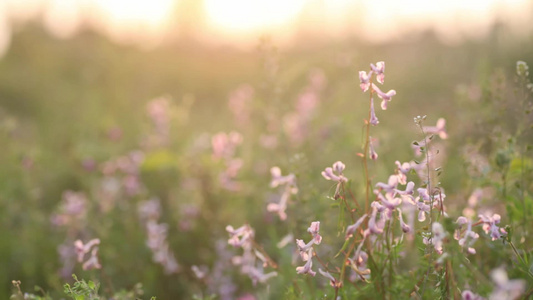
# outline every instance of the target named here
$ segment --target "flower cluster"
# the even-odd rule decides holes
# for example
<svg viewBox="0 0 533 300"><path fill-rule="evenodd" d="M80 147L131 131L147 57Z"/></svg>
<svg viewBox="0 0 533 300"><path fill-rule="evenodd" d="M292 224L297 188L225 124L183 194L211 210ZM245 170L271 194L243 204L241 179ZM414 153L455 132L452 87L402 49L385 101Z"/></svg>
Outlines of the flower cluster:
<svg viewBox="0 0 533 300"><path fill-rule="evenodd" d="M424 244L429 245L433 245L433 246L435 250L438 254L443 254L443 250L444 240L447 235L447 234L443 227L440 223L436 222L433 222L432 227L431 235L424 236L423 241Z"/></svg>
<svg viewBox="0 0 533 300"><path fill-rule="evenodd" d="M327 180L336 181L337 183L336 190L334 196L336 200L339 196L340 190L342 186L342 184L348 181L348 180L343 174L343 170L345 169L345 165L340 161L338 161L333 164L333 168L329 167L328 167L321 173L323 177Z"/></svg>
<svg viewBox="0 0 533 300"><path fill-rule="evenodd" d="M269 203L267 206L267 210L270 212L274 212L278 213L280 219L283 221L287 219L286 211L288 202L291 194L295 194L299 191L296 185L296 180L295 175L291 173L287 175L283 176L279 167L275 166L270 169L272 180L270 186L273 188L280 186L284 187L283 191L281 195L278 203Z"/></svg>
<svg viewBox="0 0 533 300"><path fill-rule="evenodd" d="M222 159L225 165L225 170L220 173L219 177L219 181L222 187L231 191L237 191L241 189L241 185L235 179L243 165L243 159L235 157L237 146L242 143L242 135L234 131L227 134L223 132L217 134L212 137L211 142L213 150L213 156L216 161Z"/></svg>
<svg viewBox="0 0 533 300"><path fill-rule="evenodd" d="M360 86L363 92L369 91L370 86L372 89L371 94L375 93L378 97L382 99L381 106L382 110L386 110L388 104L396 94L396 90L389 90L388 92L384 92L376 85L372 81L372 75L376 73L376 79L378 83L383 84L385 76L384 72L385 70L385 63L381 61L374 64L370 64L371 69L368 73L365 71L360 71L359 74ZM373 97L371 95L370 114L370 118L369 123L373 125L378 125L379 121L376 116L374 109Z"/></svg>
<svg viewBox="0 0 533 300"><path fill-rule="evenodd" d="M171 118L170 114L170 110L171 102L169 97L160 97L154 99L149 102L146 107L147 113L151 120L155 128L155 134L150 136L146 143L150 146L162 146L167 145L169 141L170 123Z"/></svg>
<svg viewBox="0 0 533 300"><path fill-rule="evenodd" d="M237 132L233 131L228 134L223 132L218 133L212 137L211 142L213 150L213 157L217 159L221 159L222 158L227 160L231 160L235 155L238 144L239 146L242 142L242 136Z"/></svg>
<svg viewBox="0 0 533 300"><path fill-rule="evenodd" d="M312 222L310 226L307 230L312 236L312 239L306 244L302 239L296 239L297 248L298 248L301 259L306 262L304 266L300 266L296 268L297 274L309 274L314 277L317 273L312 270L312 258L314 254L314 250L313 245L315 244L317 245L321 243L322 239L319 233L320 225L320 221L315 221L317 222Z"/></svg>
<svg viewBox="0 0 533 300"><path fill-rule="evenodd" d="M241 126L246 125L249 123L251 115L252 102L255 92L253 87L247 84L243 84L230 93L228 102L228 106L233 115L233 116L237 123Z"/></svg>
<svg viewBox="0 0 533 300"><path fill-rule="evenodd" d="M423 158L418 160L414 160L410 162L412 168L422 180L427 179L427 177L432 175L427 173L428 169L434 170L436 161L435 157L440 151L430 151L429 147L435 136L439 136L442 139L447 139L448 136L445 127L446 121L442 118L438 119L436 126L422 126L423 120L424 122L427 116L418 116L414 118L414 122L421 127L425 135L423 139L412 143L412 148L416 156L420 156L424 154Z"/></svg>
<svg viewBox="0 0 533 300"><path fill-rule="evenodd" d="M168 225L158 223L161 212L160 201L154 198L147 201L141 202L138 208L138 212L141 220L144 224L147 234L147 245L153 253L153 261L162 265L166 274L178 273L180 267L171 251L167 242L168 229Z"/></svg>
<svg viewBox="0 0 533 300"><path fill-rule="evenodd" d="M294 111L287 114L283 117L283 127L293 145L300 145L308 135L309 129L309 123L312 119L315 112L320 102L320 95L326 84L326 79L322 71L317 69L310 73L307 86L303 90L298 96Z"/></svg>
<svg viewBox="0 0 533 300"><path fill-rule="evenodd" d="M229 224L226 229L230 236L227 243L235 247L242 248L244 253L240 256L234 256L232 259L233 264L240 266L241 273L249 276L255 286L257 282L264 283L271 278L277 276L277 272L264 273L264 268L273 263L258 249L254 245L254 230L248 225L246 224L236 229L235 229Z"/></svg>
<svg viewBox="0 0 533 300"><path fill-rule="evenodd" d="M472 222L465 217L460 215L456 222L460 226L456 230L454 234L454 238L458 241L459 245L464 248L465 247L467 248L467 252L471 254L475 254L476 252L475 248L472 247L475 242L480 236L476 232L472 231ZM464 231L462 231L462 227L466 224L468 228Z"/></svg>
<svg viewBox="0 0 533 300"><path fill-rule="evenodd" d="M414 198L414 182L407 182L406 174L410 171L410 165L407 163L401 163L397 160L395 163L397 167L395 170L394 174L390 175L387 183L379 182L374 186L377 188L374 192L378 201L372 202L372 213L370 217L369 228L368 227L369 233L381 233L384 225L386 221L392 218L394 211L398 211L398 217L401 230L405 233L413 232L411 226L404 222L401 206L402 204L406 211L412 214L414 208L419 202L419 198ZM381 217L379 221L376 221L377 212L381 213ZM400 189L398 185L406 185L405 189Z"/></svg>
<svg viewBox="0 0 533 300"><path fill-rule="evenodd" d="M500 223L501 217L499 214L493 214L492 216L480 215L479 216L480 221L483 223L482 228L485 232L485 233L490 235L493 241L498 239L502 236L501 235L506 233L504 229L497 226Z"/></svg>
<svg viewBox="0 0 533 300"><path fill-rule="evenodd" d="M76 240L74 243L75 249L77 256L77 261L80 263L84 261L86 254L90 253L89 259L84 262L82 266L83 270L100 269L101 265L98 259L98 245L100 245L100 239L91 239L88 243L84 244L81 240Z"/></svg>
<svg viewBox="0 0 533 300"><path fill-rule="evenodd" d="M63 192L62 196L62 200L61 204L59 208L59 213L53 215L51 219L52 224L59 226L77 226L81 220L85 218L87 211L87 199L85 195L81 192L76 192L68 190Z"/></svg>
<svg viewBox="0 0 533 300"><path fill-rule="evenodd" d="M101 166L101 170L104 177L100 188L103 195L111 197L104 197L111 202L115 201L112 197L117 197L117 188L126 195L132 197L140 194L144 188L140 176L140 167L146 157L142 151L132 151L126 155L123 155L105 162ZM101 206L113 206L109 203L102 203ZM111 181L113 183L113 187L108 186ZM118 182L118 187L114 184Z"/></svg>

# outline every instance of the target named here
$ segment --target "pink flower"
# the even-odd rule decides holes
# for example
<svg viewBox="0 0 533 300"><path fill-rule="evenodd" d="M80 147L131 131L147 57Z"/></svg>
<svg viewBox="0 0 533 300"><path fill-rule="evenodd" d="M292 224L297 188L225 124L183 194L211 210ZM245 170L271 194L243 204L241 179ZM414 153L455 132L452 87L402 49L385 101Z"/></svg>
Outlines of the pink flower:
<svg viewBox="0 0 533 300"><path fill-rule="evenodd" d="M355 224L349 226L346 228L345 239L350 239L348 238L352 237L355 232L360 226L363 222L367 216L366 214L362 216L354 223Z"/></svg>
<svg viewBox="0 0 533 300"><path fill-rule="evenodd" d="M360 71L359 74L360 86L363 92L365 92L369 89L370 85L370 79L372 75L372 71L371 70L367 76L367 73L364 71Z"/></svg>
<svg viewBox="0 0 533 300"><path fill-rule="evenodd" d="M236 229L235 229L230 225L226 226L226 231L230 234L230 238L228 241L229 244L235 247L242 247L243 245L251 243L252 238L253 240L254 233L253 229L248 225L244 225Z"/></svg>
<svg viewBox="0 0 533 300"><path fill-rule="evenodd" d="M386 208L390 210L394 210L398 206L401 204L402 200L401 198L395 198L393 193L386 193L385 196L384 196L376 190L374 192L377 196L377 197Z"/></svg>
<svg viewBox="0 0 533 300"><path fill-rule="evenodd" d="M376 65L370 64L372 71L376 73L376 78L379 83L382 84L384 83L384 79L385 63L383 61L377 62Z"/></svg>
<svg viewBox="0 0 533 300"><path fill-rule="evenodd" d="M149 219L155 220L159 219L161 212L161 206L158 198L151 198L150 200L144 201L140 203L139 202L138 211L139 215L142 220L151 220Z"/></svg>
<svg viewBox="0 0 533 300"><path fill-rule="evenodd" d="M406 162L405 161L402 165L399 161L395 161L395 163L397 167L396 171L396 175L398 178L398 182L403 185L406 184L407 178L406 174L410 171L411 167L410 163Z"/></svg>
<svg viewBox="0 0 533 300"><path fill-rule="evenodd" d="M311 252L313 244L317 245L321 243L322 238L319 234L320 221L315 221L317 222L312 222L310 226L307 230L313 237L306 245L303 240L297 239L296 238L296 243L300 253L300 255L304 261L308 260L312 254L312 252Z"/></svg>
<svg viewBox="0 0 533 300"><path fill-rule="evenodd" d="M305 261L309 260L310 257L309 253L309 249L311 249L313 244L314 244L314 240L311 240L309 243L305 244L304 240L296 239L297 248L298 248L300 256L301 257L303 261Z"/></svg>
<svg viewBox="0 0 533 300"><path fill-rule="evenodd" d="M91 252L91 255L88 260L83 263L82 268L85 270L96 269L100 269L101 267L97 257L98 251L98 246L96 246L100 244L100 239L94 239L85 244L80 240L75 240L74 244L77 255L78 262L83 262L84 258L87 253Z"/></svg>
<svg viewBox="0 0 533 300"><path fill-rule="evenodd" d="M501 216L498 214L494 214L492 215L494 216L490 217L483 215L479 215L480 221L484 222L483 223L482 228L485 232L487 234L491 233L490 234L492 238L493 241L500 238L501 236L499 227L495 224L500 224Z"/></svg>
<svg viewBox="0 0 533 300"><path fill-rule="evenodd" d="M416 205L415 198L414 200L413 194L414 186L414 182L410 181L411 182L408 182L405 190L403 191L396 189L393 190L401 196L402 200L406 201L414 205Z"/></svg>
<svg viewBox="0 0 533 300"><path fill-rule="evenodd" d="M350 266L355 273L353 274L357 276L351 276L350 280L353 281L360 279L364 280L368 279L371 272L371 270L366 267L366 264L368 259L368 255L366 252L362 251L358 248L354 255L354 258L348 258L348 260L350 264Z"/></svg>
<svg viewBox="0 0 533 300"><path fill-rule="evenodd" d="M475 254L476 250L472 247L471 247L474 243L479 237L479 235L471 230L472 228L472 224L469 220L462 216L457 219L456 223L457 223L461 226L455 231L454 236L454 238L458 240L458 244L462 247L466 247L467 248L467 252L471 254ZM461 233L461 227L466 224L468 224L466 231L462 234Z"/></svg>
<svg viewBox="0 0 533 300"><path fill-rule="evenodd" d="M442 139L447 139L448 136L446 130L445 132L445 128L446 122L444 118L439 118L441 119L438 119L436 126L424 126L423 128L427 135L428 134L437 134Z"/></svg>
<svg viewBox="0 0 533 300"><path fill-rule="evenodd" d="M204 279L208 275L209 271L207 266L203 265L199 267L195 265L194 265L190 267L192 268L191 269L196 277L196 278L200 279Z"/></svg>
<svg viewBox="0 0 533 300"><path fill-rule="evenodd" d="M307 231L312 234L313 238L314 241L317 245L321 243L322 238L319 234L320 222L318 221L314 222L313 221Z"/></svg>
<svg viewBox="0 0 533 300"><path fill-rule="evenodd" d="M100 240L98 239L92 239L86 244L82 244L84 243L80 240L76 240L74 243L75 248L77 256L78 262L82 262L84 258L85 254L86 254L90 252L92 247L100 244Z"/></svg>
<svg viewBox="0 0 533 300"><path fill-rule="evenodd" d="M369 151L370 159L375 160L377 160L378 156L377 152L375 151L373 143L376 140L371 138L373 137L369 137Z"/></svg>
<svg viewBox="0 0 533 300"><path fill-rule="evenodd" d="M254 286L258 283L256 282L265 283L269 279L273 277L277 276L278 272L272 272L265 274L262 269L261 269L254 267L250 267L247 273L252 280L252 282Z"/></svg>
<svg viewBox="0 0 533 300"><path fill-rule="evenodd" d="M312 260L313 259L309 258L304 266L300 266L296 268L297 274L308 274L312 276L314 276L317 274L311 269L312 265ZM311 248L308 255L311 256L312 256L312 248Z"/></svg>
<svg viewBox="0 0 533 300"><path fill-rule="evenodd" d="M430 195L429 194L427 189L425 188L418 188L417 190L422 200L426 201L430 201L431 199Z"/></svg>
<svg viewBox="0 0 533 300"><path fill-rule="evenodd" d="M522 279L509 280L507 273L502 267L496 269L491 272L491 277L495 284L495 287L489 298L494 300L501 299L517 299L525 291L526 287L526 281Z"/></svg>
<svg viewBox="0 0 533 300"><path fill-rule="evenodd" d="M432 236L428 237L424 237L423 240L424 244L428 245L430 244L434 246L435 251L439 254L443 254L443 246L444 238L446 237L446 233L443 227L440 223L436 222L435 221L432 225Z"/></svg>
<svg viewBox="0 0 533 300"><path fill-rule="evenodd" d="M340 282L337 281L329 272L325 271L323 271L320 267L318 270L321 275L329 279L330 280L330 284L332 287L336 287L340 286Z"/></svg>
<svg viewBox="0 0 533 300"><path fill-rule="evenodd" d="M285 187L283 194L281 195L279 203L272 203L268 204L267 209L270 212L277 212L281 220L283 221L287 219L286 211L288 202L291 194L296 194L298 190L296 186L296 180L294 174L291 174L284 176L281 175L281 171L279 167L272 167L271 170L272 180L270 186L272 187L276 187L280 185L284 185Z"/></svg>
<svg viewBox="0 0 533 300"><path fill-rule="evenodd" d="M466 217L462 216L461 216L459 217L458 217L457 221L455 222L461 226L470 222L468 220Z"/></svg>
<svg viewBox="0 0 533 300"><path fill-rule="evenodd" d="M345 165L340 161L338 161L333 164L333 168L328 167L321 173L324 178L328 180L336 181L341 182L347 182L348 180L341 172L345 169ZM337 174L334 173L336 172Z"/></svg>
<svg viewBox="0 0 533 300"><path fill-rule="evenodd" d="M296 270L298 274L309 274L314 277L317 274L311 269L312 265L312 258L314 251L312 245L315 244L317 245L321 243L322 238L319 234L320 224L319 220L311 223L310 227L306 230L314 237L310 242L306 244L301 240L297 239L296 242L302 258L307 263L303 266L297 267Z"/></svg>
<svg viewBox="0 0 533 300"><path fill-rule="evenodd" d="M378 207L381 205L379 203L374 201L371 205L372 207L372 213L368 222L368 228L365 232L365 236L369 234L379 234L383 233L385 222L382 216L379 221L376 221L378 211Z"/></svg>
<svg viewBox="0 0 533 300"><path fill-rule="evenodd" d="M285 198L283 194L280 203L269 203L267 206L267 211L272 212L277 212L281 221L283 221L287 219L286 208L287 210L286 196Z"/></svg>
<svg viewBox="0 0 533 300"><path fill-rule="evenodd" d="M398 210L400 223L402 230L404 233L408 233L412 231L411 230L410 226L403 222L402 212L400 208L396 209Z"/></svg>
<svg viewBox="0 0 533 300"><path fill-rule="evenodd" d="M387 109L387 105L392 99L392 97L396 95L396 91L394 90L389 90L389 91L385 93L380 90L375 84L372 84L372 88L378 95L383 101L382 100L381 106L382 110L386 110Z"/></svg>
<svg viewBox="0 0 533 300"><path fill-rule="evenodd" d="M463 300L484 300L484 298L476 294L475 294L469 290L464 290L461 295Z"/></svg>
<svg viewBox="0 0 533 300"><path fill-rule="evenodd" d="M431 207L423 202L418 201L417 204L418 210L419 208L418 221L420 222L424 222L426 219L426 213L429 213Z"/></svg>
<svg viewBox="0 0 533 300"><path fill-rule="evenodd" d="M282 238L280 242L277 243L277 247L279 248L283 248L291 242L294 238L293 234L291 233L288 234Z"/></svg>
<svg viewBox="0 0 533 300"><path fill-rule="evenodd" d="M398 181L397 176L393 175L392 175L390 176L389 177L388 182L387 184L380 182L378 182L375 186L382 189L387 193L394 193L398 184Z"/></svg>
<svg viewBox="0 0 533 300"><path fill-rule="evenodd" d="M94 247L92 251L91 250L91 255L89 259L82 265L83 270L99 269L101 268L101 264L99 263L97 255L98 253L98 247Z"/></svg>
<svg viewBox="0 0 533 300"><path fill-rule="evenodd" d="M292 173L282 177L280 168L276 166L275 166L270 169L272 180L270 184L272 188L276 187L280 185L290 185L295 186L295 175Z"/></svg>
<svg viewBox="0 0 533 300"><path fill-rule="evenodd" d="M211 142L213 150L213 156L218 159L223 158L229 159L234 156L236 149L237 145L242 144L242 135L236 132L231 132L228 134L222 132L213 136Z"/></svg>

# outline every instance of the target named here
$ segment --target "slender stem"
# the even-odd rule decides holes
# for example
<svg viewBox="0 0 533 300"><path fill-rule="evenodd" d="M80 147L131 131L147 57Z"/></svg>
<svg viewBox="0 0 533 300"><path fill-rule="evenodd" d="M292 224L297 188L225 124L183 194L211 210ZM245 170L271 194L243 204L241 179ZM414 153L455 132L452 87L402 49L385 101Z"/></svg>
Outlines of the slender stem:
<svg viewBox="0 0 533 300"><path fill-rule="evenodd" d="M388 255L388 261L389 259L388 268L388 279L389 289L392 285L393 265L393 261L391 249L392 235L391 229L392 225L392 219L387 222L388 224L386 233L385 238ZM390 239L389 241L389 237L390 235Z"/></svg>
<svg viewBox="0 0 533 300"><path fill-rule="evenodd" d="M421 294L423 294L427 281L431 267L431 261L433 249L432 244L432 239L433 235L432 231L433 219L433 206L434 198L433 193L431 190L431 185L430 162L430 154L429 147L427 139L426 134L422 125L421 121L417 123L424 137L424 148L426 156L426 165L427 177L426 186L430 199L429 225L429 234L428 244L426 248L426 251L428 255L428 268L424 280Z"/></svg>
<svg viewBox="0 0 533 300"><path fill-rule="evenodd" d="M342 193L341 199L344 204L346 209L347 209L350 214L350 215L352 222L355 222L354 212L349 205L346 199L346 195L344 185L344 183L341 183L341 187Z"/></svg>
<svg viewBox="0 0 533 300"><path fill-rule="evenodd" d="M366 188L365 191L365 213L369 213L370 201L370 180L368 168L369 145L370 143L370 128L371 108L369 108L368 120L365 120L365 137L363 161L364 167ZM370 88L369 96L370 100L370 106L372 102L373 90L374 89ZM372 79L371 77L369 83L372 88Z"/></svg>

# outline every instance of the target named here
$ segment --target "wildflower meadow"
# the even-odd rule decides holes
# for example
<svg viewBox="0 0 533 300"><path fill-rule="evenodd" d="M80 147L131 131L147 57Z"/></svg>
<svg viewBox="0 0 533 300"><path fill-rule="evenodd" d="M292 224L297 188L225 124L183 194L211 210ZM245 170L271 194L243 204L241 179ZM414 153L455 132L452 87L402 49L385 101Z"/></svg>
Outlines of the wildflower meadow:
<svg viewBox="0 0 533 300"><path fill-rule="evenodd" d="M409 41L368 44L357 39L326 47L320 44L283 49L267 38L261 39L252 54L224 48L213 49L193 42L146 50L112 44L93 31L68 40L56 41L31 25L14 35L12 48L0 62L0 134L2 141L0 183L0 298L7 299L397 299L533 299L533 82L528 68L533 67L532 42L509 40L496 29L486 39L454 45L441 44L429 33Z"/></svg>

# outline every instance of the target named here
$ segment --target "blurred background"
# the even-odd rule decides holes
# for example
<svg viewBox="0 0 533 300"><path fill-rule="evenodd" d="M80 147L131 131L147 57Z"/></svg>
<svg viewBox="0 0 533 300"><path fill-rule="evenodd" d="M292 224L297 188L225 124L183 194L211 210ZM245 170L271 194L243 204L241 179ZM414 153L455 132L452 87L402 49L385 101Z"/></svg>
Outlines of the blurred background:
<svg viewBox="0 0 533 300"><path fill-rule="evenodd" d="M56 296L62 292L61 284L70 280L73 272L84 278L99 278L108 294L143 283L146 295L166 299L188 299L193 294L216 294L228 300L262 290L227 265L234 250L226 247L225 225L239 226L246 222L257 228L257 238L278 262L286 261L286 274L294 273L290 253L279 252L275 245L287 232L304 232L312 218L327 217L332 186L321 178L320 171L341 159L357 195L364 189L360 160L355 153L361 151L363 120L368 115L368 97L359 89L358 70L369 70L369 62L386 61L385 91L393 88L398 92L386 111L378 110L379 126L372 129L381 161L372 165L375 181L385 181L395 162L412 160L411 142L420 138L412 117L428 114L428 125L434 125L439 117L446 117L449 139L439 146L446 165L440 182L450 197L450 208L460 207L477 184L483 181L500 142L514 133L521 94L517 93L516 60L533 63L533 2L524 0L419 1L297 0L0 0L0 129L3 148L0 152L0 295L8 295L12 289L11 280L20 280L29 291L36 285ZM180 272L152 261L152 249L146 246L147 233L140 208L150 199L159 199L158 223L168 225L167 243L180 266ZM265 209L277 193L269 187L271 166L297 174L300 192L289 210L299 214L285 224ZM74 240L101 238L99 254L104 271L85 271L75 259ZM215 135L238 131L237 147L231 157L217 158ZM277 276L262 298L281 299L285 277ZM200 278L190 269L194 265L205 266L216 280Z"/></svg>

